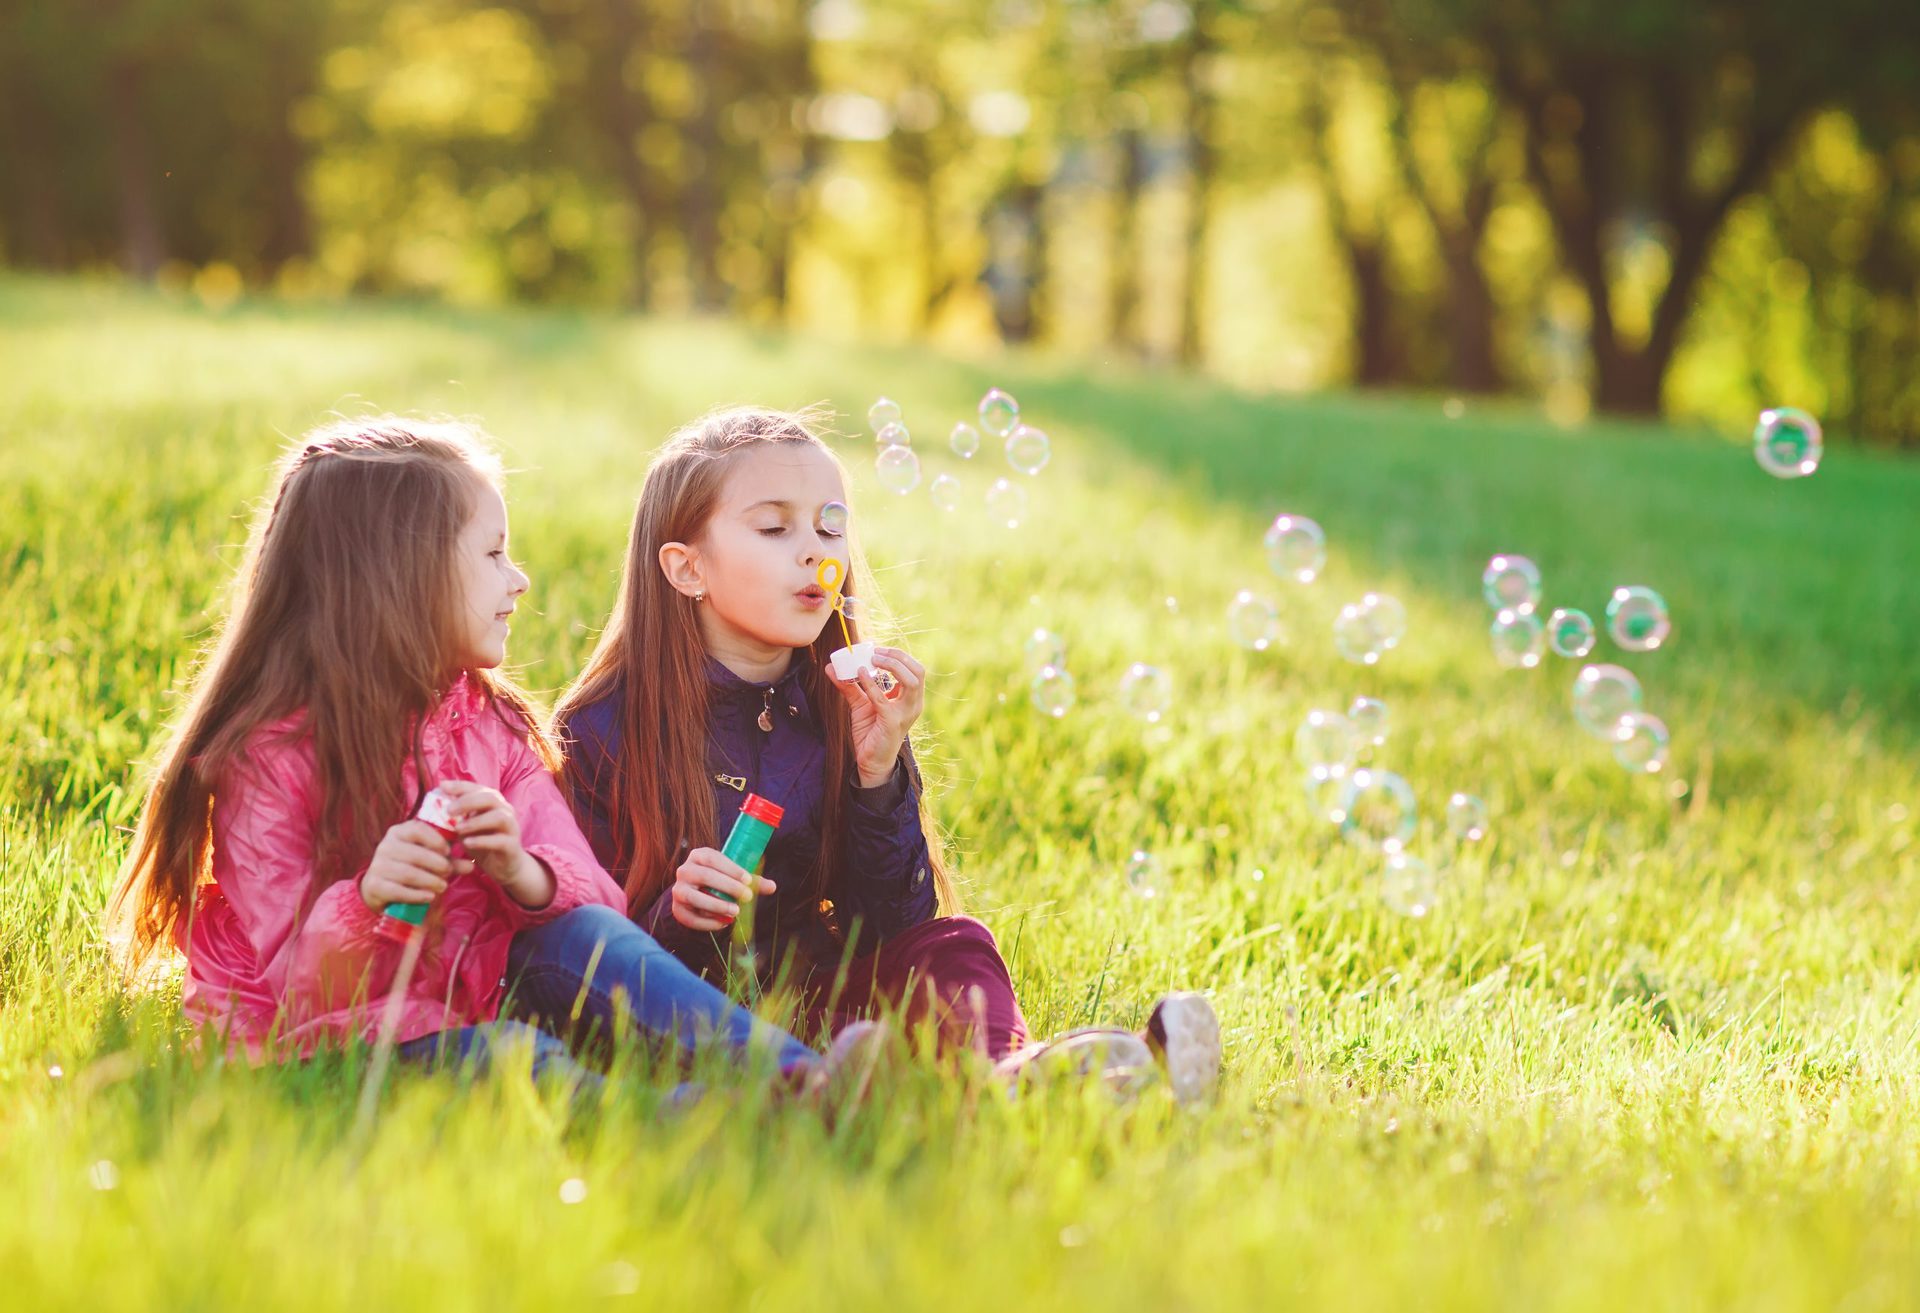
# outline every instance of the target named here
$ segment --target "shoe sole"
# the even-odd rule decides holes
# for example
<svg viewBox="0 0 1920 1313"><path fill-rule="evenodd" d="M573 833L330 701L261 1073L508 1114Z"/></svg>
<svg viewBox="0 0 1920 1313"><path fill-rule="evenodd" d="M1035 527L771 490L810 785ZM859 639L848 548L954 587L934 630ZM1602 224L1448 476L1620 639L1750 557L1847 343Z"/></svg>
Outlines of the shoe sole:
<svg viewBox="0 0 1920 1313"><path fill-rule="evenodd" d="M1216 1087L1222 1063L1222 1046L1218 1018L1207 998L1197 993L1167 995L1155 1006L1149 1030L1159 1046L1173 1096L1180 1106L1193 1106L1209 1098Z"/></svg>

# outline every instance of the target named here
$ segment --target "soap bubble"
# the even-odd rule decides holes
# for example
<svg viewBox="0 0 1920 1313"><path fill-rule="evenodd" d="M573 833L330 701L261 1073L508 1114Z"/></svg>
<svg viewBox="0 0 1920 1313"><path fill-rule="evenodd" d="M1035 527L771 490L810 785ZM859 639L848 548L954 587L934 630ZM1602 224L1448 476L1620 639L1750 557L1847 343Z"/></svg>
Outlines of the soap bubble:
<svg viewBox="0 0 1920 1313"><path fill-rule="evenodd" d="M1589 734L1605 739L1612 739L1622 717L1639 709L1642 699L1641 685L1633 673L1617 665L1598 664L1585 667L1576 678L1572 691L1572 706L1576 719Z"/></svg>
<svg viewBox="0 0 1920 1313"><path fill-rule="evenodd" d="M1368 593L1357 602L1345 605L1334 622L1335 647L1343 658L1357 664L1376 665L1385 652L1396 646L1404 635L1406 618L1404 606L1391 595Z"/></svg>
<svg viewBox="0 0 1920 1313"><path fill-rule="evenodd" d="M1075 681L1067 671L1054 665L1046 665L1034 676L1030 688L1030 699L1034 707L1044 714L1056 718L1063 717L1074 706L1076 699Z"/></svg>
<svg viewBox="0 0 1920 1313"><path fill-rule="evenodd" d="M1157 667L1143 663L1133 663L1123 677L1120 686L1120 695L1123 704L1131 714L1151 724L1160 722L1167 710L1171 699L1171 682L1166 673Z"/></svg>
<svg viewBox="0 0 1920 1313"><path fill-rule="evenodd" d="M978 415L982 430L996 437L1004 438L1012 432L1018 422L1020 411L1017 401L1009 394L995 387L983 396L978 405Z"/></svg>
<svg viewBox="0 0 1920 1313"><path fill-rule="evenodd" d="M1295 754L1299 764L1305 768L1310 782L1322 781L1344 775L1354 763L1360 739L1351 720L1339 712L1316 709L1307 714L1295 734Z"/></svg>
<svg viewBox="0 0 1920 1313"><path fill-rule="evenodd" d="M933 480L929 487L930 498L937 509L944 512L954 512L960 507L965 487L958 478L950 474L942 473Z"/></svg>
<svg viewBox="0 0 1920 1313"><path fill-rule="evenodd" d="M1303 516L1283 514L1275 519L1263 538L1270 566L1276 575L1303 583L1311 583L1324 566L1327 553L1324 532L1316 522Z"/></svg>
<svg viewBox="0 0 1920 1313"><path fill-rule="evenodd" d="M819 513L819 528L825 533L838 536L845 536L850 520L850 509L846 504L838 501L829 501L823 505Z"/></svg>
<svg viewBox="0 0 1920 1313"><path fill-rule="evenodd" d="M1494 653L1504 668L1532 668L1539 665L1546 645L1545 628L1537 615L1530 612L1522 614L1512 610L1500 610L1489 630Z"/></svg>
<svg viewBox="0 0 1920 1313"><path fill-rule="evenodd" d="M986 504L989 515L995 520L1006 524L1008 528L1016 528L1027 515L1029 503L1028 496L1024 488L1002 477L990 486L986 495Z"/></svg>
<svg viewBox="0 0 1920 1313"><path fill-rule="evenodd" d="M955 454L964 459L971 459L977 452L981 444L981 435L973 425L962 421L954 425L950 435L950 445Z"/></svg>
<svg viewBox="0 0 1920 1313"><path fill-rule="evenodd" d="M1159 897L1166 891L1158 860L1147 850L1134 850L1129 856L1125 869L1126 882L1134 893L1140 897L1150 899Z"/></svg>
<svg viewBox="0 0 1920 1313"><path fill-rule="evenodd" d="M1417 807L1413 792L1404 779L1393 772L1364 767L1348 777L1340 806L1345 818L1341 822L1342 833L1352 842L1367 850L1397 851L1414 835L1417 818Z"/></svg>
<svg viewBox="0 0 1920 1313"><path fill-rule="evenodd" d="M1390 713L1387 704L1377 699L1357 696L1350 706L1347 715L1355 730L1359 742L1362 746L1379 747L1384 745L1388 737L1390 725Z"/></svg>
<svg viewBox="0 0 1920 1313"><path fill-rule="evenodd" d="M1228 607L1228 625L1231 636L1238 645L1253 651L1265 651L1280 640L1281 632L1278 608L1270 599L1248 590L1240 590Z"/></svg>
<svg viewBox="0 0 1920 1313"><path fill-rule="evenodd" d="M877 434L888 425L896 424L902 419L902 412L900 406L888 398L882 396L873 403L868 412L869 427Z"/></svg>
<svg viewBox="0 0 1920 1313"><path fill-rule="evenodd" d="M1044 628L1036 628L1025 641L1024 652L1027 668L1036 670L1046 666L1065 668L1067 661L1067 648L1065 640L1058 634Z"/></svg>
<svg viewBox="0 0 1920 1313"><path fill-rule="evenodd" d="M1821 425L1813 416L1802 410L1787 407L1765 409L1761 414L1754 435L1754 452L1756 460L1763 470L1780 479L1797 478L1812 474L1819 466L1823 452L1823 437Z"/></svg>
<svg viewBox="0 0 1920 1313"><path fill-rule="evenodd" d="M1520 614L1531 614L1537 606L1541 595L1541 575L1534 563L1527 557L1502 553L1491 558L1482 575L1483 593L1489 606L1496 610L1512 610Z"/></svg>
<svg viewBox="0 0 1920 1313"><path fill-rule="evenodd" d="M910 433L904 425L896 421L885 425L876 432L876 445L883 449L895 446L907 447L911 445Z"/></svg>
<svg viewBox="0 0 1920 1313"><path fill-rule="evenodd" d="M1569 608L1558 608L1550 615L1547 628L1549 644L1554 653L1564 658L1583 658L1592 651L1596 642L1596 632L1594 622L1588 614L1581 610Z"/></svg>
<svg viewBox="0 0 1920 1313"><path fill-rule="evenodd" d="M1446 811L1446 820L1450 832L1459 839L1476 842L1484 838L1488 827L1489 815L1486 803L1476 796L1457 791L1450 797Z"/></svg>
<svg viewBox="0 0 1920 1313"><path fill-rule="evenodd" d="M1344 821L1346 814L1342 807L1346 785L1346 769L1342 768L1319 778L1309 772L1304 776L1303 781L1309 811L1315 820L1338 826Z"/></svg>
<svg viewBox="0 0 1920 1313"><path fill-rule="evenodd" d="M1037 474L1050 460L1050 440L1042 430L1021 423L1007 436L1004 446L1005 453L1010 465L1019 472L1030 475Z"/></svg>
<svg viewBox="0 0 1920 1313"><path fill-rule="evenodd" d="M909 446L889 446L880 452L875 464L876 475L882 487L899 495L906 495L918 485L921 473L918 458Z"/></svg>
<svg viewBox="0 0 1920 1313"><path fill-rule="evenodd" d="M1665 601L1654 589L1643 586L1623 586L1615 589L1608 603L1606 614L1610 634L1619 646L1630 651L1651 651L1659 648L1671 631L1671 621Z"/></svg>
<svg viewBox="0 0 1920 1313"><path fill-rule="evenodd" d="M1628 712L1619 719L1614 730L1613 754L1622 766L1639 773L1657 773L1666 765L1671 735L1663 721L1652 714L1636 710Z"/></svg>
<svg viewBox="0 0 1920 1313"><path fill-rule="evenodd" d="M1388 856L1382 878L1381 893L1386 906L1395 913L1412 918L1424 918L1433 912L1439 900L1439 881L1432 868L1424 860L1403 851L1394 851Z"/></svg>
<svg viewBox="0 0 1920 1313"><path fill-rule="evenodd" d="M1360 605L1372 614L1374 626L1381 640L1382 650L1391 650L1399 645L1405 633L1407 625L1407 614L1404 606L1396 597L1386 594L1369 592L1362 597Z"/></svg>

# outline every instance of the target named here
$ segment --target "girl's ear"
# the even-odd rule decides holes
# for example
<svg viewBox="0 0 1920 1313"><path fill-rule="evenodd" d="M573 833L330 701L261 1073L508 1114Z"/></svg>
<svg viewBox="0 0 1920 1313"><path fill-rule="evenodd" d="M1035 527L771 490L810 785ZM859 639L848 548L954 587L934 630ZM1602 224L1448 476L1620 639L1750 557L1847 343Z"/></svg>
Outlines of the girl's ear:
<svg viewBox="0 0 1920 1313"><path fill-rule="evenodd" d="M704 597L706 590L703 567L698 549L683 543L671 542L661 545L658 554L658 561L663 574L671 586L684 595L690 597Z"/></svg>

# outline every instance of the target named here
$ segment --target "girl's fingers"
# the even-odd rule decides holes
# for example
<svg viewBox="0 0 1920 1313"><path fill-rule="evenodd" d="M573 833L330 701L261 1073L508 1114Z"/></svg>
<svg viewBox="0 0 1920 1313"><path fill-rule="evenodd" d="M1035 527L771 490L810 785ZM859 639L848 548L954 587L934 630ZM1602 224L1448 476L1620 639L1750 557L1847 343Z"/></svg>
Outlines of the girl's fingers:
<svg viewBox="0 0 1920 1313"><path fill-rule="evenodd" d="M865 677L864 671L853 680L835 680L835 687L850 706L856 709L866 704L869 697L864 691L860 680Z"/></svg>
<svg viewBox="0 0 1920 1313"><path fill-rule="evenodd" d="M920 664L901 650L889 648L876 649L875 658L876 663L891 671L903 683L914 689L922 687L925 681L925 670Z"/></svg>
<svg viewBox="0 0 1920 1313"><path fill-rule="evenodd" d="M739 912L737 906L691 886L682 886L677 900L682 908L695 915L730 924Z"/></svg>
<svg viewBox="0 0 1920 1313"><path fill-rule="evenodd" d="M758 890L763 897L777 892L776 882L761 876L758 880Z"/></svg>
<svg viewBox="0 0 1920 1313"><path fill-rule="evenodd" d="M437 878L445 875L451 871L452 865L450 857L430 849L408 846L402 846L387 854L387 859L397 869L417 870Z"/></svg>
<svg viewBox="0 0 1920 1313"><path fill-rule="evenodd" d="M437 853L449 852L449 842L437 829L423 821L416 820L407 821L393 827L388 831L388 838L401 846L418 848Z"/></svg>
<svg viewBox="0 0 1920 1313"><path fill-rule="evenodd" d="M379 873L380 882L388 888L401 889L420 896L405 901L425 901L443 891L447 881L432 873L406 866L394 866Z"/></svg>
<svg viewBox="0 0 1920 1313"><path fill-rule="evenodd" d="M683 882L684 886L696 892L714 890L729 896L737 901L751 897L752 893L745 881L716 868L693 868Z"/></svg>
<svg viewBox="0 0 1920 1313"><path fill-rule="evenodd" d="M709 849L697 850L690 855L686 865L695 870L713 871L742 883L749 878L748 873L734 861L717 850Z"/></svg>
<svg viewBox="0 0 1920 1313"><path fill-rule="evenodd" d="M738 914L737 905L729 902L724 899L697 889L688 889L683 902L689 909L709 916L730 921Z"/></svg>

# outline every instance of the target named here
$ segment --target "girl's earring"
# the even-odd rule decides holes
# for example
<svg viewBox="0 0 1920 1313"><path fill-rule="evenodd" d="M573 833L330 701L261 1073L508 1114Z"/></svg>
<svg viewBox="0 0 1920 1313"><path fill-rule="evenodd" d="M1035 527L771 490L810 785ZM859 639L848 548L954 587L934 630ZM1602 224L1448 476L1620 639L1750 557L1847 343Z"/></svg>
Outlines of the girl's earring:
<svg viewBox="0 0 1920 1313"><path fill-rule="evenodd" d="M696 603L700 603L704 602L706 595L704 589L693 593L693 599Z"/></svg>

